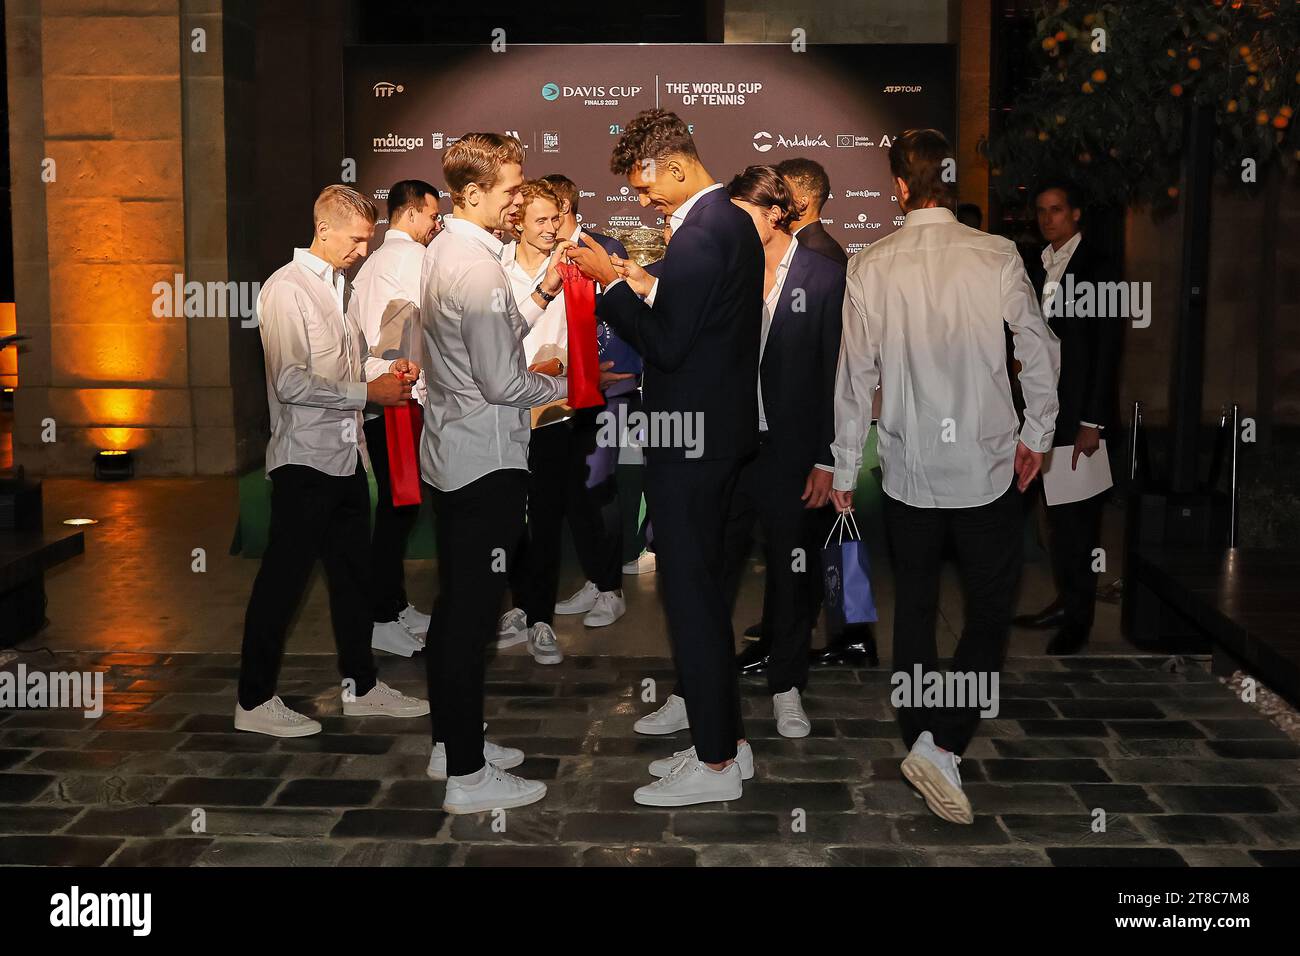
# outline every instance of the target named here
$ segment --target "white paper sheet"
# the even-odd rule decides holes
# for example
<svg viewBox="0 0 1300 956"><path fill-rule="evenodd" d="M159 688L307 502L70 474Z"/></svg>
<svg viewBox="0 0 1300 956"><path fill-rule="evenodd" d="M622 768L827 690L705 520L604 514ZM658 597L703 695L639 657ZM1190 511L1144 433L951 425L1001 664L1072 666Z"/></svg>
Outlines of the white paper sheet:
<svg viewBox="0 0 1300 956"><path fill-rule="evenodd" d="M1079 455L1076 469L1072 469L1073 446L1056 447L1045 456L1041 473L1046 501L1050 505L1064 504L1086 500L1112 487L1113 483L1105 439L1101 439L1098 450L1090 456Z"/></svg>

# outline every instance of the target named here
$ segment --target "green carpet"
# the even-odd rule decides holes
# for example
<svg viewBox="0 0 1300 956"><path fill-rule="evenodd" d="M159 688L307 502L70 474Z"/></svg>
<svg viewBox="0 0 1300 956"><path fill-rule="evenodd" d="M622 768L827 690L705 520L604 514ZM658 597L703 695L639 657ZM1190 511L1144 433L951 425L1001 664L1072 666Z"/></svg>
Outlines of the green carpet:
<svg viewBox="0 0 1300 956"><path fill-rule="evenodd" d="M266 547L270 512L271 482L267 480L262 468L239 477L239 518L231 553L250 558L260 558ZM880 553L876 548L884 542L879 519L881 490L877 475L876 430L872 427L864 451L864 459L855 500L859 528L865 539L871 542L873 552ZM421 507L421 512L408 543L407 558L412 559L429 559L435 556L431 507L427 500ZM372 513L377 494L373 475L368 475ZM645 504L642 498L641 511L644 518Z"/></svg>

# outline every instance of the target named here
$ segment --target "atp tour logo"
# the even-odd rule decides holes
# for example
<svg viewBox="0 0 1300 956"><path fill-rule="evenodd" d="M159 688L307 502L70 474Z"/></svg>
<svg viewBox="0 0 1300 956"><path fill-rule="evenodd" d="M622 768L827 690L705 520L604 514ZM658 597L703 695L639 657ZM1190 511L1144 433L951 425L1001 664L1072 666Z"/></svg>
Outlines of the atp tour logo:
<svg viewBox="0 0 1300 956"><path fill-rule="evenodd" d="M372 87L375 98L390 98L396 94L404 93L404 86L400 84L395 84L385 81L380 81Z"/></svg>

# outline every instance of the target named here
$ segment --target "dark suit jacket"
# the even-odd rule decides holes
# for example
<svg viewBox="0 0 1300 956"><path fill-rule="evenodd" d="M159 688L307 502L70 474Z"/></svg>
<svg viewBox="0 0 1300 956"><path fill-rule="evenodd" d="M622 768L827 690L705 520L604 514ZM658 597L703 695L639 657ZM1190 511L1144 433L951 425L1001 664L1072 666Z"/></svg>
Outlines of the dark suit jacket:
<svg viewBox="0 0 1300 956"><path fill-rule="evenodd" d="M1124 321L1122 317L1087 317L1047 314L1048 324L1060 341L1061 368L1058 390L1059 411L1056 421L1054 446L1073 446L1081 420L1103 426L1103 436L1112 442L1118 439L1111 434L1117 421L1117 385ZM1085 235L1072 255L1060 280L1060 312L1069 312L1065 298L1068 288L1068 276L1073 275L1077 299L1079 282L1099 283L1118 280L1118 273L1092 246ZM1041 261L1030 275L1041 300L1046 274Z"/></svg>
<svg viewBox="0 0 1300 956"><path fill-rule="evenodd" d="M780 460L804 475L817 463L834 466L831 444L835 434L834 395L841 336L846 272L832 261L803 245L801 230L799 244L794 253L771 324L761 360L760 371L766 423ZM796 291L802 289L803 311L794 311Z"/></svg>
<svg viewBox="0 0 1300 956"><path fill-rule="evenodd" d="M606 320L641 356L644 363L643 394L645 411L702 415L703 443L696 458L715 459L744 457L757 449L757 375L762 316L764 259L760 240L749 216L731 202L725 189L716 189L699 198L671 240L664 258L654 307L645 304L624 281L608 288L597 308L598 317ZM686 449L645 447L647 462L687 460Z"/></svg>
<svg viewBox="0 0 1300 956"><path fill-rule="evenodd" d="M830 259L835 262L842 268L847 268L848 256L839 244L826 230L821 221L814 221L798 231L797 238L801 245Z"/></svg>

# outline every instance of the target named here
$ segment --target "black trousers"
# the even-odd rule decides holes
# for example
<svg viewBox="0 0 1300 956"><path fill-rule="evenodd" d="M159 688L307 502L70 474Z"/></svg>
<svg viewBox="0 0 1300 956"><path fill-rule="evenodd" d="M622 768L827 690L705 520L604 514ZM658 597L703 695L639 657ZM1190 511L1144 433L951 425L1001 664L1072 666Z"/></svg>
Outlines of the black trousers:
<svg viewBox="0 0 1300 956"><path fill-rule="evenodd" d="M1024 505L1014 485L994 502L974 508L916 508L885 495L884 515L892 558L895 593L893 672L912 676L917 664L925 674L939 671L935 635L942 556L946 539L951 535L963 589L965 612L964 627L951 663L951 671L991 675L999 671L1005 656L1015 590L1022 562ZM910 748L922 731L930 730L938 746L961 755L979 727L979 707L897 707L896 711L905 744Z"/></svg>
<svg viewBox="0 0 1300 956"><path fill-rule="evenodd" d="M578 559L584 575L603 592L622 588L622 527L617 476L618 447L599 447L600 413L614 414L616 397L605 408L580 410L571 421L570 468L568 478L565 510ZM593 476L593 461L598 461L600 475Z"/></svg>
<svg viewBox="0 0 1300 956"><path fill-rule="evenodd" d="M373 534L371 540L371 597L373 622L393 622L409 604L404 584L404 561L409 535L419 515L419 505L394 507L392 500L385 417L381 415L363 425L377 489Z"/></svg>
<svg viewBox="0 0 1300 956"><path fill-rule="evenodd" d="M562 531L569 478L571 437L570 422L564 421L532 430L529 443L527 483L527 522L516 541L509 582L513 603L527 614L528 624L553 623L558 586Z"/></svg>
<svg viewBox="0 0 1300 956"><path fill-rule="evenodd" d="M1078 502L1047 506L1046 510L1051 536L1050 546L1055 579L1065 613L1065 631L1070 637L1086 640L1091 630L1094 618L1096 593L1096 573L1093 569L1093 550L1099 546L1102 511L1109 491Z"/></svg>
<svg viewBox="0 0 1300 956"><path fill-rule="evenodd" d="M808 475L782 460L771 442L763 442L757 454L743 463L732 499L726 527L726 572L728 607L733 610L751 545L754 527L757 523L763 535L765 564L764 629L770 659L767 674L769 693L777 694L796 688L802 691L807 683L814 608L813 590L820 581L819 552L808 550L809 528L818 512L805 508L801 497Z"/></svg>
<svg viewBox="0 0 1300 956"><path fill-rule="evenodd" d="M446 745L449 776L473 774L483 767L483 710L486 647L495 638L496 624L509 573L509 557L514 551L524 526L529 474L519 468L494 471L455 491L433 490L439 585L425 651L433 741Z"/></svg>
<svg viewBox="0 0 1300 956"><path fill-rule="evenodd" d="M249 710L274 697L287 634L318 558L324 562L340 677L354 682L357 697L368 693L375 684L376 670L370 646L372 625L369 603L369 496L366 476L359 453L352 476L331 476L304 465L282 465L269 473L272 484L271 511L268 541L246 610L238 694L240 705Z"/></svg>
<svg viewBox="0 0 1300 956"><path fill-rule="evenodd" d="M701 762L718 763L735 758L737 741L744 738L737 673L734 662L734 637L726 595L724 544L726 520L741 464L737 459L648 461L645 467L645 490L650 519L654 522L659 585L667 619L678 680L676 691L685 699L693 742Z"/></svg>

